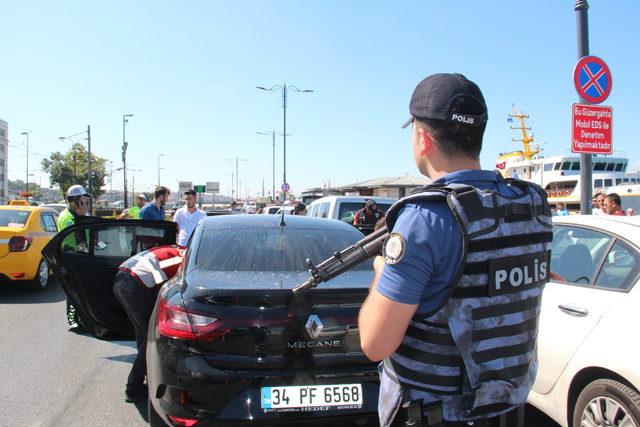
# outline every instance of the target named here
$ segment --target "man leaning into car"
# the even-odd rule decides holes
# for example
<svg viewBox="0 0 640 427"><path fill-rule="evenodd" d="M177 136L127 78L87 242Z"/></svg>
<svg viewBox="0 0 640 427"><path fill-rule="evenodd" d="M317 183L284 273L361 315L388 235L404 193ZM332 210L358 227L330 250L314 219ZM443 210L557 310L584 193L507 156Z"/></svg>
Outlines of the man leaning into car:
<svg viewBox="0 0 640 427"><path fill-rule="evenodd" d="M552 237L550 211L544 191L534 184L513 179L504 179L497 173L480 169L479 157L488 112L483 96L477 85L459 74L435 74L418 83L410 103L411 118L403 127L412 125L412 146L416 165L422 174L433 179L433 183L394 204L387 213L387 227L390 231L383 247L383 257L376 257L374 264L375 275L369 294L359 313L359 328L362 350L373 361L383 361L379 366L380 378L379 415L381 425L494 426L503 421L510 426L518 425L511 418L519 416L537 372L536 339L542 289L549 277L549 250Z"/></svg>
<svg viewBox="0 0 640 427"><path fill-rule="evenodd" d="M138 353L129 374L125 391L125 401L132 402L147 399L148 391L144 382L146 374L146 353L147 333L150 319L155 303L158 290L162 285L176 274L184 254L184 247L176 245L167 245L163 246L157 246L137 254L121 264L115 278L114 285L114 294L125 310L134 328Z"/></svg>

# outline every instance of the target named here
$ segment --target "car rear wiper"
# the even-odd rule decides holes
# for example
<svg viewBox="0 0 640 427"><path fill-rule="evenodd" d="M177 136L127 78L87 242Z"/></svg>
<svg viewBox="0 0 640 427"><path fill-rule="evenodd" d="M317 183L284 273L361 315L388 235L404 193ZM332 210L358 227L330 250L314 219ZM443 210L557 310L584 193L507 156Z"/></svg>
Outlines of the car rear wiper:
<svg viewBox="0 0 640 427"><path fill-rule="evenodd" d="M334 254L316 266L313 263L309 258L307 261L311 278L294 288L292 292L297 293L307 289L316 287L319 283L327 281L349 270L364 261L374 256L381 254L383 244L388 234L386 226L381 228L350 246Z"/></svg>

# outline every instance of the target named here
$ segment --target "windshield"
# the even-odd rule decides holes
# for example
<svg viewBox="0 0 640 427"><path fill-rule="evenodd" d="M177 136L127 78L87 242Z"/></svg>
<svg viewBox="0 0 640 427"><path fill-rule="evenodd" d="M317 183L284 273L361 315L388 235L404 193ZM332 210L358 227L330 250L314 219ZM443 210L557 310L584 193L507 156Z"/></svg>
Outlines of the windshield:
<svg viewBox="0 0 640 427"><path fill-rule="evenodd" d="M0 210L0 227L20 228L24 227L29 217L30 213L29 211L19 210Z"/></svg>
<svg viewBox="0 0 640 427"><path fill-rule="evenodd" d="M335 252L341 250L361 239L362 235L356 230L289 229L285 228L268 229L237 229L233 230L221 229L208 230L204 232L199 244L196 261L197 268L215 271L288 271L303 272L309 270L305 259L309 258L316 264L331 256ZM371 269L372 260L358 265L355 270Z"/></svg>

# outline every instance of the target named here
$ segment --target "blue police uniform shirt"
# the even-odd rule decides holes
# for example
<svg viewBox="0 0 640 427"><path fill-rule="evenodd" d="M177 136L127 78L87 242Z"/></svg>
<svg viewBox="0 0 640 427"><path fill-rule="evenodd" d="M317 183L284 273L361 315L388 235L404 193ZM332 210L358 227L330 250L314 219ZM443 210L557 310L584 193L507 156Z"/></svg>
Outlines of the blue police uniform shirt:
<svg viewBox="0 0 640 427"><path fill-rule="evenodd" d="M140 219L163 220L165 220L165 210L163 206L159 209L156 207L155 203L149 203L143 207L140 211Z"/></svg>
<svg viewBox="0 0 640 427"><path fill-rule="evenodd" d="M445 303L456 272L461 261L463 242L462 232L446 202L415 202L406 204L400 212L392 230L404 236L406 244L403 258L395 264L385 264L376 288L379 293L394 301L406 304L418 304L417 314L429 314L437 310ZM493 190L502 195L511 196L519 194L506 184L497 172L482 170L463 170L448 174L435 181L434 184L449 184L453 183L473 185L480 189ZM381 368L380 395L386 394L387 398L380 400L379 411L381 420L396 408L384 406L391 406L402 398L402 388L390 379ZM410 389L406 400L423 399L425 403L446 400L446 396ZM448 414L444 405L443 410L444 419L455 420L455 414Z"/></svg>

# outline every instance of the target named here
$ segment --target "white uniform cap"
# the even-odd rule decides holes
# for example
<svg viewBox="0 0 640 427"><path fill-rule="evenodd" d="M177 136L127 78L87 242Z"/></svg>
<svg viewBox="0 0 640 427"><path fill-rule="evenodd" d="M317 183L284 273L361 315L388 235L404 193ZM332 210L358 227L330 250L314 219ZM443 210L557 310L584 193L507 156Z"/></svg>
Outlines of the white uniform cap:
<svg viewBox="0 0 640 427"><path fill-rule="evenodd" d="M82 196L91 197L91 196L82 185L74 185L68 188L66 195L68 199L70 197L75 197Z"/></svg>

